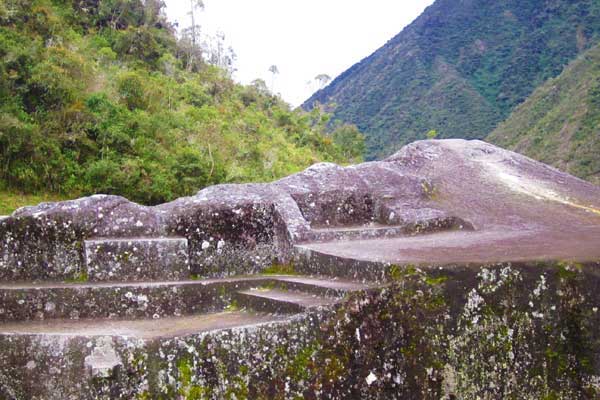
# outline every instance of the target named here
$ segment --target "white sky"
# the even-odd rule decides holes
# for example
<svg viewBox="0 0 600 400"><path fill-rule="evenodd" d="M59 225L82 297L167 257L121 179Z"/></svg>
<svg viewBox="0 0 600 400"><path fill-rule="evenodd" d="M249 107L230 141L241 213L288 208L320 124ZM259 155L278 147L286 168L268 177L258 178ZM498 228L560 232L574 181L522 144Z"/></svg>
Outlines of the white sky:
<svg viewBox="0 0 600 400"><path fill-rule="evenodd" d="M237 56L234 78L239 82L248 83L258 78L264 79L271 88L272 76L268 70L271 65L277 65L279 72L274 81L274 91L281 94L284 99L294 106L298 106L319 88L315 82L310 86L306 83L319 74L327 74L333 78L383 45L417 17L434 0L373 0L367 1L343 0L204 0L205 10L200 14L198 23L203 26L203 31L210 34L220 31L225 34L227 44L232 46ZM189 0L166 0L169 20L179 22L180 27L190 26L189 9Z"/></svg>

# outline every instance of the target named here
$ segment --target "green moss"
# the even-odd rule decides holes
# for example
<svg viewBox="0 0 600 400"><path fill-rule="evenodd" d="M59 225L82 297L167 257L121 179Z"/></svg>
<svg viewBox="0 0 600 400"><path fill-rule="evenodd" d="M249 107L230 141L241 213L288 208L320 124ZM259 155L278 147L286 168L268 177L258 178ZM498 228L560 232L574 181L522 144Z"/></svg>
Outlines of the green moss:
<svg viewBox="0 0 600 400"><path fill-rule="evenodd" d="M116 255L117 259L119 262L128 263L131 257L131 255L129 252L125 251L126 252L119 253Z"/></svg>
<svg viewBox="0 0 600 400"><path fill-rule="evenodd" d="M552 391L545 396L544 396L542 400L562 400L562 397L557 393L553 391Z"/></svg>
<svg viewBox="0 0 600 400"><path fill-rule="evenodd" d="M273 263L270 267L265 268L262 272L262 274L267 275L299 275L295 268L293 264L294 263L284 264Z"/></svg>
<svg viewBox="0 0 600 400"><path fill-rule="evenodd" d="M180 358L177 363L177 367L179 372L179 380L181 385L185 386L189 386L191 384L192 370L192 366L190 358Z"/></svg>
<svg viewBox="0 0 600 400"><path fill-rule="evenodd" d="M286 368L287 374L295 381L300 381L302 380L306 381L310 379L314 365L314 357L317 353L320 345L315 341L313 341L296 354Z"/></svg>
<svg viewBox="0 0 600 400"><path fill-rule="evenodd" d="M81 270L76 273L73 277L65 280L68 283L85 283L89 281L89 277L86 269L82 268Z"/></svg>
<svg viewBox="0 0 600 400"><path fill-rule="evenodd" d="M276 288L280 290L287 290L287 286L284 282L280 283L275 281L269 281L264 283L257 289L262 290L271 290Z"/></svg>
<svg viewBox="0 0 600 400"><path fill-rule="evenodd" d="M229 304L225 307L225 311L228 312L232 312L239 311L240 309L240 307L236 299L232 299Z"/></svg>
<svg viewBox="0 0 600 400"><path fill-rule="evenodd" d="M387 275L390 280L395 281L400 281L408 277L416 275L418 272L417 267L411 264L407 264L402 266L396 265L391 265L387 271Z"/></svg>
<svg viewBox="0 0 600 400"><path fill-rule="evenodd" d="M442 276L434 277L429 275L425 278L425 282L429 285L433 286L440 285L444 283L448 280L448 277L446 276Z"/></svg>
<svg viewBox="0 0 600 400"><path fill-rule="evenodd" d="M576 279L577 275L577 270L575 269L580 269L580 265L579 268L575 265L562 262L564 263L559 263L557 266L557 273L560 279L568 281L571 280Z"/></svg>
<svg viewBox="0 0 600 400"><path fill-rule="evenodd" d="M191 357L187 356L179 359L177 363L179 395L181 395L184 400L200 400L212 398L212 390L201 386L192 384L192 378L194 375L193 363Z"/></svg>
<svg viewBox="0 0 600 400"><path fill-rule="evenodd" d="M247 399L249 395L249 391L248 386L242 377L238 375L230 378L230 383L229 387L225 391L225 399L232 400L236 400Z"/></svg>

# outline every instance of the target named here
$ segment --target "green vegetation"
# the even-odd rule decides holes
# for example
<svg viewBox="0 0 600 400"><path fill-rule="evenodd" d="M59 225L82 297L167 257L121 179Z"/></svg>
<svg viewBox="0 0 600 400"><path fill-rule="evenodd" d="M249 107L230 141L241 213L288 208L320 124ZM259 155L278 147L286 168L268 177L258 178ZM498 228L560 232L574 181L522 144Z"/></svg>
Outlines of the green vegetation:
<svg viewBox="0 0 600 400"><path fill-rule="evenodd" d="M194 384L192 379L194 372L194 370L191 357L183 357L178 360L177 366L179 381L179 388L178 393L183 399L190 400L199 400L207 398L211 395L211 390L198 385Z"/></svg>
<svg viewBox="0 0 600 400"><path fill-rule="evenodd" d="M0 0L0 192L55 193L57 198L97 193L117 194L145 204L156 204L194 193L205 186L223 182L268 181L296 172L318 161L345 162L359 158L360 151L342 148L335 142L348 143L323 134L329 116L318 110L308 114L290 109L288 105L268 91L264 82L258 81L249 86L235 85L225 68L231 62L205 53L188 35L178 40L161 10L162 2L154 0ZM26 197L22 203L2 195L4 214L19 205L37 201L37 197ZM350 142L361 148L360 135L356 134Z"/></svg>
<svg viewBox="0 0 600 400"><path fill-rule="evenodd" d="M435 130L431 130L427 132L426 137L428 139L436 139L438 135L437 131Z"/></svg>
<svg viewBox="0 0 600 400"><path fill-rule="evenodd" d="M69 283L85 283L89 281L89 276L87 270L84 269L77 272L75 274L72 279L67 279L66 282Z"/></svg>
<svg viewBox="0 0 600 400"><path fill-rule="evenodd" d="M235 299L232 299L228 305L226 306L224 311L229 312L233 312L241 310L239 305Z"/></svg>
<svg viewBox="0 0 600 400"><path fill-rule="evenodd" d="M270 267L265 268L262 272L262 274L269 275L296 275L298 274L293 264L292 263L286 264L273 263Z"/></svg>
<svg viewBox="0 0 600 400"><path fill-rule="evenodd" d="M600 45L596 45L572 62L557 78L549 80L541 86L500 125L487 139L491 142L519 152L600 185Z"/></svg>
<svg viewBox="0 0 600 400"><path fill-rule="evenodd" d="M484 138L543 82L558 75L566 65L578 55L598 42L600 38L600 4L597 0L553 1L534 0L470 1L438 0L409 26L372 55L352 67L306 102L303 107L310 109L316 103L333 104L334 119L356 124L367 136L367 158L386 156L413 140L425 138L429 130L438 131L438 138Z"/></svg>
<svg viewBox="0 0 600 400"><path fill-rule="evenodd" d="M32 195L17 193L10 191L0 191L0 215L8 215L18 208L23 206L37 204L44 202L58 201L67 199L63 196L54 194L48 194Z"/></svg>

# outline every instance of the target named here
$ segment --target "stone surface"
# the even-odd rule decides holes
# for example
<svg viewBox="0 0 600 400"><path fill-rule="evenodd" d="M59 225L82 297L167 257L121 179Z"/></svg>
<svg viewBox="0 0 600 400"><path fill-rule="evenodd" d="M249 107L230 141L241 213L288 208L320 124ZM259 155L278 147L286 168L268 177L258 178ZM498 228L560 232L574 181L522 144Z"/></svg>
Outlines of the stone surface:
<svg viewBox="0 0 600 400"><path fill-rule="evenodd" d="M101 342L97 343L90 355L85 358L85 365L90 371L90 375L95 378L110 378L116 374L116 368L122 366L122 361L116 352L112 345L112 341L110 337L103 337Z"/></svg>
<svg viewBox="0 0 600 400"><path fill-rule="evenodd" d="M321 319L320 315L303 315L289 319L285 323L270 315L249 317L239 312L230 312L227 316L191 317L202 321L200 330L195 323L185 326L159 325L165 332L151 323L138 331L142 338L131 335L103 336L94 333L105 333L109 330L99 325L98 331L86 336L45 335L41 332L24 335L0 335L0 398L7 399L48 400L81 399L155 399L198 398L200 393L209 398L226 398L237 392L236 398L242 399L249 397L248 386L239 370L250 371L265 384L270 383L270 369L280 361L282 352L294 353L310 343ZM108 378L86 376L86 359L94 354L95 348L107 346L107 339L123 365L113 369L113 375ZM228 325L236 328L204 331L211 323L214 329ZM222 387L217 390L213 385Z"/></svg>
<svg viewBox="0 0 600 400"><path fill-rule="evenodd" d="M304 277L271 275L223 279L153 282L76 283L62 284L0 284L0 322L63 319L149 319L217 312L227 307L231 302L236 292L253 288L276 288L326 297L342 298L347 292L369 289L370 285L337 280L327 280Z"/></svg>
<svg viewBox="0 0 600 400"><path fill-rule="evenodd" d="M373 398L426 399L587 399L600 398L600 295L600 188L526 158L476 140L417 141L386 160L345 167L323 163L271 184L219 185L201 190L197 195L154 207L144 207L115 196L99 196L21 209L0 222L0 398L17 399ZM260 272L299 275L256 275Z"/></svg>
<svg viewBox="0 0 600 400"><path fill-rule="evenodd" d="M179 280L189 278L190 273L188 244L186 238L124 238L122 239L100 239L84 241L84 248L85 260L84 271L90 281L131 280Z"/></svg>
<svg viewBox="0 0 600 400"><path fill-rule="evenodd" d="M249 304L251 308L260 311L271 313L300 313L308 309L327 306L334 304L339 301L339 299L296 291L274 289L270 288L260 288L237 292L236 298L243 304Z"/></svg>
<svg viewBox="0 0 600 400"><path fill-rule="evenodd" d="M600 259L600 234L596 225L579 225L573 228L566 227L560 231L519 230L489 230L477 232L468 232L464 231L437 233L428 235L409 237L383 238L378 240L376 245L371 240L345 241L305 244L297 246L303 250L355 260L378 261L401 265L410 264L418 265L473 264L496 262L542 261L546 260L593 261Z"/></svg>
<svg viewBox="0 0 600 400"><path fill-rule="evenodd" d="M473 237L486 236L485 246L501 245L507 238L526 234L531 239L529 248L544 244L546 236L555 242L571 237L582 237L588 243L599 243L600 189L590 184L517 154L478 141L445 140L415 142L388 159L344 168L331 164L318 164L300 173L270 184L220 185L202 190L198 195L155 207L143 207L114 196L100 196L21 209L1 222L0 277L4 280L24 281L77 279L85 268L84 242L99 239L181 237L187 240L190 273L203 277L214 277L259 272L275 261L286 262L293 257L293 245L303 242L369 238L372 224L389 225L391 229L380 235L402 237L435 231L454 230L474 231ZM450 248L462 234L439 236L437 246ZM540 255L522 246L503 259ZM394 259L387 246L378 256ZM570 255L580 257L582 249L577 246ZM556 255L569 257L568 249ZM339 229L334 233L323 230L332 228ZM584 249L592 258L597 255ZM424 259L417 254L414 261Z"/></svg>
<svg viewBox="0 0 600 400"><path fill-rule="evenodd" d="M147 339L182 337L205 332L223 330L234 327L251 326L267 322L283 320L283 316L277 316L240 311L203 314L174 318L131 320L53 320L41 322L14 323L2 325L0 329L0 335L7 336L40 335L47 337L63 337L70 338L81 337L90 338L94 337L103 338L111 337ZM105 349L103 345L98 352L95 348L91 353L92 360L95 366L108 363L114 359L112 349ZM90 364L86 358L86 365ZM103 358L108 358L104 362Z"/></svg>

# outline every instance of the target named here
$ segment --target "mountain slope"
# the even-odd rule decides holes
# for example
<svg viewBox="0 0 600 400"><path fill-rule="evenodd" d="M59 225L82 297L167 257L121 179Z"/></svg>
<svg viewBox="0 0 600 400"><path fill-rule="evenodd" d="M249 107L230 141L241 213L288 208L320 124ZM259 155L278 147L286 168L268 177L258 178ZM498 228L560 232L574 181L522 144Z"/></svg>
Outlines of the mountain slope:
<svg viewBox="0 0 600 400"><path fill-rule="evenodd" d="M551 79L542 85L501 124L490 135L487 140L500 146L514 150L600 185L600 43L577 58L557 78Z"/></svg>
<svg viewBox="0 0 600 400"><path fill-rule="evenodd" d="M242 86L235 84L224 70L203 61L198 49L176 38L162 11L163 2L159 0L0 0L0 192L55 193L70 195L99 193L118 194L146 204L156 204L194 193L205 186L217 183L272 180L300 170L318 161L345 162L353 150L336 146L334 138L322 135L327 117L319 112L305 114L290 110L288 105L268 92L265 85ZM354 143L360 144L360 133L346 129Z"/></svg>
<svg viewBox="0 0 600 400"><path fill-rule="evenodd" d="M557 75L567 63L593 44L600 36L600 2L593 0L564 1L556 0L438 0L416 20L380 49L336 78L330 85L316 93L302 107L311 109L317 101L322 104L334 103L334 119L355 123L367 136L367 153L370 158L383 156L391 153L407 142L423 137L431 129L436 129L441 137L483 138L539 85L549 78Z"/></svg>

